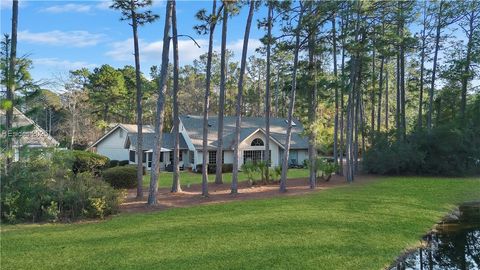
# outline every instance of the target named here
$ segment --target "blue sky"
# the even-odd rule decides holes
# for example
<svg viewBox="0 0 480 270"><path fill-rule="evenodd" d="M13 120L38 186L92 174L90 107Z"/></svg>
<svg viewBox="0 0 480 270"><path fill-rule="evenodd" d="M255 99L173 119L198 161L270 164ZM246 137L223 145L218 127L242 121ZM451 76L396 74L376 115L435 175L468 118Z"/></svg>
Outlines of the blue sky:
<svg viewBox="0 0 480 270"><path fill-rule="evenodd" d="M120 12L108 8L110 1L20 1L19 18L19 38L18 51L19 55L26 55L33 60L34 66L32 73L35 80L50 80L61 75L65 76L68 70L84 67L91 69L102 64L109 64L116 67L121 67L125 65L133 65L133 47L131 29L127 23L119 20ZM207 51L209 37L198 35L193 28L197 22L194 16L197 11L203 8L211 10L211 1L177 1L178 33L192 35L201 46L200 50L188 39L179 40L180 65L189 64L201 54ZM147 75L151 65L160 65L165 7L165 1L154 0L153 12L160 15L160 19L154 23L141 28L139 33L141 54L142 69ZM228 48L234 51L236 57L240 57L244 28L248 10L244 8L241 13L229 21L228 42ZM262 7L255 15L250 38L250 55L260 44L259 40L263 35L263 30L258 30L256 21L264 16L266 12ZM10 33L11 22L11 0L1 0L1 34ZM217 27L215 38L215 47L219 49L221 27Z"/></svg>

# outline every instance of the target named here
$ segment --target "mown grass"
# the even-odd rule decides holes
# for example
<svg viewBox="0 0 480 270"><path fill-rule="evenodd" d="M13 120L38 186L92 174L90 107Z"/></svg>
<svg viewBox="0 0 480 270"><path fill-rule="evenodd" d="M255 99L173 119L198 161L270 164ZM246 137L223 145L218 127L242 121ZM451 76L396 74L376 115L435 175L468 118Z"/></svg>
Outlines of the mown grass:
<svg viewBox="0 0 480 270"><path fill-rule="evenodd" d="M202 176L200 173L196 173L185 171L180 171L180 179L182 187L187 186L193 184L200 184L202 180ZM303 178L308 177L309 173L308 169L288 169L288 178L292 179L295 178ZM159 187L171 187L172 183L172 172L161 172L160 174ZM228 184L231 183L232 173L223 173L223 182ZM150 183L150 175L148 171L144 178L144 187L149 187ZM247 175L243 172L239 172L238 177L239 181L244 181L248 180ZM209 183L215 183L215 174L209 174ZM259 173L254 173L254 180L260 180L261 178Z"/></svg>
<svg viewBox="0 0 480 270"><path fill-rule="evenodd" d="M95 223L3 226L1 234L1 269L330 269L381 269L387 265L406 248L419 244L420 237L459 202L480 198L480 179L411 178L390 178L363 185L340 187L304 196L280 197L271 199L235 202L230 203L169 210L161 212L137 214L123 214L106 221Z"/></svg>

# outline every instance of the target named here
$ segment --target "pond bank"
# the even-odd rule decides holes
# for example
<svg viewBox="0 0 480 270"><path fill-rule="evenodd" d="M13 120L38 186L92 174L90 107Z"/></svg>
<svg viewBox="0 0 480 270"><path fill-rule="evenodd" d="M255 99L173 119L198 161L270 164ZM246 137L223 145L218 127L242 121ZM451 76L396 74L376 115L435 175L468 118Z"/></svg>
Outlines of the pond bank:
<svg viewBox="0 0 480 270"><path fill-rule="evenodd" d="M387 269L392 270L438 269L463 270L480 268L480 201L473 201L462 204L435 226L436 228L422 238L422 244L417 248L409 251L402 255Z"/></svg>

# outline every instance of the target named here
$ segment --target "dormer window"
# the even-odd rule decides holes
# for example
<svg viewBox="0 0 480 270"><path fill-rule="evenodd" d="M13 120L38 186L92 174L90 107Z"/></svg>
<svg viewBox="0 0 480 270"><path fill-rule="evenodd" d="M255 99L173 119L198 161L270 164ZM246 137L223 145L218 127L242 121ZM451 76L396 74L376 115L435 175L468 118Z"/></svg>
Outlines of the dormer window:
<svg viewBox="0 0 480 270"><path fill-rule="evenodd" d="M264 144L263 140L259 139L261 138L257 138L253 140L251 144L251 146L264 146Z"/></svg>

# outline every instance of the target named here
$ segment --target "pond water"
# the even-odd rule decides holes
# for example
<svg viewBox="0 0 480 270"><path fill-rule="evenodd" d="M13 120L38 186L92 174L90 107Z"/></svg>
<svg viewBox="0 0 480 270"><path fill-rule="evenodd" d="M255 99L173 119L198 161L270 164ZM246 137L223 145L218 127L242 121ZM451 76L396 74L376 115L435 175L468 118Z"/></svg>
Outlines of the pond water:
<svg viewBox="0 0 480 270"><path fill-rule="evenodd" d="M435 231L427 235L423 239L426 244L422 247L405 254L398 259L389 270L480 270L480 202L462 204L458 210L448 216L442 223L438 224Z"/></svg>

